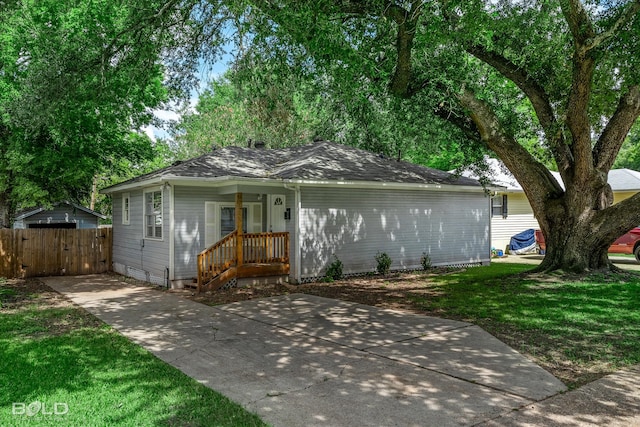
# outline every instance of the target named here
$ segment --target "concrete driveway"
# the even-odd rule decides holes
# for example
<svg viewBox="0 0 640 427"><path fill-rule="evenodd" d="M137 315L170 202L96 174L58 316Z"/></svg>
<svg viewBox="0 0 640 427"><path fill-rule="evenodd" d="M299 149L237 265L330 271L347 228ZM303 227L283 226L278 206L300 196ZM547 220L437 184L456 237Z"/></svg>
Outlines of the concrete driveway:
<svg viewBox="0 0 640 427"><path fill-rule="evenodd" d="M43 281L156 355L202 383L238 402L275 426L469 426L484 422L564 391L564 385L550 374L478 327L467 323L385 310L358 304L299 294L210 307L147 287L125 284L109 274L78 277L49 277Z"/></svg>

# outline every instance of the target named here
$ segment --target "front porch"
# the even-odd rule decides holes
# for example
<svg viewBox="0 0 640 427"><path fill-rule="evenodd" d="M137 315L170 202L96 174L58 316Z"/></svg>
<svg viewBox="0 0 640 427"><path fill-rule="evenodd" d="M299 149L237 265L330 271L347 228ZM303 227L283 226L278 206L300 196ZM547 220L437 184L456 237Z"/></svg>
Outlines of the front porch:
<svg viewBox="0 0 640 427"><path fill-rule="evenodd" d="M257 278L288 275L290 270L289 251L289 232L271 232L249 233L243 232L242 193L236 193L235 202L235 229L218 241L198 254L197 261L197 288L199 292L217 290L234 279Z"/></svg>

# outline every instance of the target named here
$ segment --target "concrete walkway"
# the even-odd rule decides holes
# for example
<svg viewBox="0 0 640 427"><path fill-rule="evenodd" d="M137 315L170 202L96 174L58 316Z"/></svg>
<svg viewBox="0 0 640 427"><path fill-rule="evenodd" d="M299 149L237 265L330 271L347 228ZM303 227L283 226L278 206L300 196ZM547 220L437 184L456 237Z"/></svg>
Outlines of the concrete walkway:
<svg viewBox="0 0 640 427"><path fill-rule="evenodd" d="M554 377L478 327L467 323L397 312L358 304L299 294L210 307L150 288L126 284L107 274L78 277L49 277L43 281L153 353L195 379L233 399L275 426L470 426L484 423L488 426L563 425L603 425L602 420L637 421L640 384L637 370L619 374L623 378L602 379L603 385L563 394L565 386ZM609 399L612 392L631 397L611 406ZM599 419L594 398L609 410ZM571 402L579 402L580 414L571 412Z"/></svg>

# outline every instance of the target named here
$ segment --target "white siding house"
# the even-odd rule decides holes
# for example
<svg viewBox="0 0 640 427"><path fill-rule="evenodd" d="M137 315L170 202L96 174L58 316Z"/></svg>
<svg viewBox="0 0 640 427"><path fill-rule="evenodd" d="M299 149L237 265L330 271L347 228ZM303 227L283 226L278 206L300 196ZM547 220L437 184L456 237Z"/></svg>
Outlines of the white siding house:
<svg viewBox="0 0 640 427"><path fill-rule="evenodd" d="M489 178L494 185L501 189L494 192L492 199L491 220L491 247L508 251L511 237L527 229L539 229L539 225L533 213L532 209L522 188L513 176L498 159L486 159L491 171ZM640 191L640 172L627 169L614 169L609 172L608 181L613 191L615 203L632 196ZM558 172L551 172L562 187L563 183ZM476 174L466 171L461 174L468 177L475 178Z"/></svg>
<svg viewBox="0 0 640 427"><path fill-rule="evenodd" d="M274 150L254 148L228 147L101 190L112 196L114 240L113 259L115 271L160 284L179 286L196 278L198 254L218 241L234 228L235 200L241 194L245 233L288 232L290 257L289 281L296 283L310 281L322 277L334 254L343 262L345 275L375 271L374 256L379 252L387 252L393 261L392 269L412 269L420 267L420 258L425 253L429 255L433 265L488 264L490 260L490 201L478 181L384 157L361 150L325 141L321 141L301 147Z"/></svg>

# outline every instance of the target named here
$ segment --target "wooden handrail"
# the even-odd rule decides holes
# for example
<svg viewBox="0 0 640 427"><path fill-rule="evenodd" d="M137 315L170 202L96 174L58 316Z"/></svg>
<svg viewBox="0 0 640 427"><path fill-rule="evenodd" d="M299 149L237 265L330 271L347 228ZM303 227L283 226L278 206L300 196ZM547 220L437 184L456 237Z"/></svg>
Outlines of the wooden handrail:
<svg viewBox="0 0 640 427"><path fill-rule="evenodd" d="M198 291L200 291L202 286L210 280L232 266L236 264L236 254L235 250L236 244L237 230L234 230L212 245L198 254L197 261L197 279Z"/></svg>
<svg viewBox="0 0 640 427"><path fill-rule="evenodd" d="M241 241L242 249L241 253L243 259L242 264L258 264L289 263L289 232L244 233L240 240L236 229L213 245L199 253L197 259L197 276L198 291L214 278L232 267L241 267L237 257L239 240Z"/></svg>

